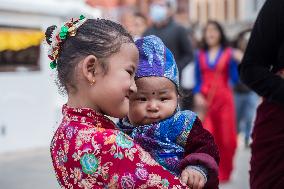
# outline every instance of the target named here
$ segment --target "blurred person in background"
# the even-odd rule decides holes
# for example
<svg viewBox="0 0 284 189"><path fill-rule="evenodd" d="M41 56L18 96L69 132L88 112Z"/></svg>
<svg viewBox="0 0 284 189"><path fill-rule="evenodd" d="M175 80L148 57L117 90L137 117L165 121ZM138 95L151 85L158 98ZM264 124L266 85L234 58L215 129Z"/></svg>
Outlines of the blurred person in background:
<svg viewBox="0 0 284 189"><path fill-rule="evenodd" d="M145 31L144 36L151 35L155 35L162 39L165 44L173 53L177 63L179 71L182 73L183 68L193 59L193 53L190 41L187 36L187 32L184 27L176 23L173 17L177 8L177 2L174 0L153 0L150 6L150 17L153 25ZM190 97L185 97L190 93L183 89L185 96L182 101L190 101ZM188 109L191 107L185 107L183 102L181 102L182 109ZM180 79L181 75L180 73Z"/></svg>
<svg viewBox="0 0 284 189"><path fill-rule="evenodd" d="M239 83L235 85L234 90L235 102L236 106L237 122L237 128L238 134L243 133L244 133L244 139L245 147L249 147L249 142L251 130L253 122L253 120L256 110L258 100L258 96L243 83L239 81ZM243 31L239 34L235 43L235 47L239 49L243 52L245 51L250 34L251 30L252 29L248 29Z"/></svg>
<svg viewBox="0 0 284 189"><path fill-rule="evenodd" d="M267 0L260 12L255 23L242 63L239 68L242 81L246 84L258 94L263 97L263 101L259 106L257 110L256 118L252 134L252 143L251 147L252 157L251 156L250 185L250 189L282 189L284 185L284 161L283 157L284 151L284 79L284 21L284 1L280 0Z"/></svg>
<svg viewBox="0 0 284 189"><path fill-rule="evenodd" d="M135 11L130 7L126 7L121 10L120 17L119 21L128 32L133 36L134 36L135 30Z"/></svg>
<svg viewBox="0 0 284 189"><path fill-rule="evenodd" d="M234 101L232 87L229 82L236 84L238 81L237 62L241 61L242 55L240 51L227 47L227 40L222 27L217 21L209 21L205 27L203 33L202 46L196 57L195 70L195 77L196 85L194 89L195 96L194 97L195 109L197 113L199 113L200 118L203 119L204 127L212 133L219 148L220 154L219 176L220 182L225 182L229 181L231 173L233 169L233 158L237 144L236 123Z"/></svg>
<svg viewBox="0 0 284 189"><path fill-rule="evenodd" d="M135 40L141 37L145 31L148 25L148 21L146 17L141 13L137 11L132 7L133 8L130 7L123 9L120 16L120 21L121 23L127 30L131 34L134 39Z"/></svg>
<svg viewBox="0 0 284 189"><path fill-rule="evenodd" d="M187 98L184 100L183 101L183 107L187 107L187 109L193 109L193 94L192 89L193 89L195 85L195 81L194 72L195 68L194 59L192 59L184 68L181 73L181 86L185 94L186 93L187 94ZM191 41L193 52L195 52L194 55L198 49L199 45L200 42L196 36L196 33L195 28L193 25L191 28L187 29L187 35L190 41Z"/></svg>
<svg viewBox="0 0 284 189"><path fill-rule="evenodd" d="M143 34L147 28L147 19L143 14L139 12L135 12L134 15L134 21L133 19L134 23L133 34L134 39L137 39L143 36Z"/></svg>

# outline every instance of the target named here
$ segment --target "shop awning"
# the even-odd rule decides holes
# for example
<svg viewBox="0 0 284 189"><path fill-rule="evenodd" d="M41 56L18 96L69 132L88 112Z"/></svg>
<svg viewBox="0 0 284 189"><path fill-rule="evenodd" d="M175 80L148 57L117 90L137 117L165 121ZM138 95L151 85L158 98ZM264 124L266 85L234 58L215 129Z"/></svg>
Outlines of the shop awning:
<svg viewBox="0 0 284 189"><path fill-rule="evenodd" d="M44 34L42 31L38 30L18 29L1 29L0 27L0 51L10 50L14 51L18 51L24 49L34 46L39 46L42 41L44 38Z"/></svg>

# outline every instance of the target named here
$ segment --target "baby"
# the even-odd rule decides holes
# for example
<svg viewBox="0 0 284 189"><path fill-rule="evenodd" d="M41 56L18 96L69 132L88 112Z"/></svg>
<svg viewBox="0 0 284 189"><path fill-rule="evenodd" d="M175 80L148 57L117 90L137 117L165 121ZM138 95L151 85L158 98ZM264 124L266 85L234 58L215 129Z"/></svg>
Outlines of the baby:
<svg viewBox="0 0 284 189"><path fill-rule="evenodd" d="M181 177L182 181L192 188L208 188L213 189L218 188L218 171L219 155L217 147L212 136L208 131L204 129L201 122L194 112L188 111L181 111L178 106L179 90L179 79L177 65L171 52L158 37L152 35L138 39L135 43L139 51L139 63L136 73L135 80L137 87L137 92L130 94L130 104L128 117L119 121L118 126L120 129L129 135L147 151L151 154L153 158L168 170Z"/></svg>

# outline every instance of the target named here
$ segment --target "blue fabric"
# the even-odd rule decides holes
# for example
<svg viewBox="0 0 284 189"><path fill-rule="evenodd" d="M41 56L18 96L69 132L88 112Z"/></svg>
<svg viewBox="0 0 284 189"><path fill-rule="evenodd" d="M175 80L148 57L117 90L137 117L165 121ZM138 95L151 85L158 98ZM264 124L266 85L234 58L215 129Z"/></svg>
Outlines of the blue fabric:
<svg viewBox="0 0 284 189"><path fill-rule="evenodd" d="M195 62L195 69L194 67L195 71L194 73L195 81L195 87L193 89L193 93L195 94L199 92L200 92L202 81L201 73L200 69L199 58L199 53L196 53L195 59L194 64Z"/></svg>
<svg viewBox="0 0 284 189"><path fill-rule="evenodd" d="M207 50L206 53L206 62L208 66L212 69L216 69L215 68L218 63L221 56L223 52L223 50L224 49L220 48L219 49L216 56L213 61L210 61L209 56L209 54Z"/></svg>
<svg viewBox="0 0 284 189"><path fill-rule="evenodd" d="M251 130L253 123L253 119L256 113L258 98L258 96L253 92L251 91L247 93L235 93L235 101L237 118L238 130L238 132L244 132L245 134L245 139L248 140L249 140Z"/></svg>
<svg viewBox="0 0 284 189"><path fill-rule="evenodd" d="M152 76L161 77L165 77L172 81L177 87L178 89L179 85L179 75L177 65L175 61L174 57L172 53L164 44L161 39L153 35L150 35L136 40L135 43L138 49L139 53L139 61L137 69L135 78L137 79L143 77L148 77Z"/></svg>
<svg viewBox="0 0 284 189"><path fill-rule="evenodd" d="M239 81L238 66L238 62L234 59L232 57L229 63L229 72L230 80L233 85L236 85Z"/></svg>
<svg viewBox="0 0 284 189"><path fill-rule="evenodd" d="M178 167L180 161L184 155L184 148L186 144L188 136L196 119L196 114L188 110L186 111L178 111L172 116L168 118L157 123L146 125L136 127L130 124L129 120L126 118L120 120L118 124L117 123L118 128L130 136L143 148L151 154L154 159L168 170L178 175L180 174Z"/></svg>

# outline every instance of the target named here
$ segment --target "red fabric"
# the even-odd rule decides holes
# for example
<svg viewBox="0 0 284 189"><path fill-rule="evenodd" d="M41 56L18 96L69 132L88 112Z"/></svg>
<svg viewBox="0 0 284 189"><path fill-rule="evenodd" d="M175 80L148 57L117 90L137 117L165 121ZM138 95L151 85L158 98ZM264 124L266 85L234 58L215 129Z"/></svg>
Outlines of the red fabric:
<svg viewBox="0 0 284 189"><path fill-rule="evenodd" d="M89 109L85 108L81 109L77 108L71 108L64 104L63 109L63 119L53 138L50 149L54 168L58 181L63 188L77 189L80 188L88 189L99 188L157 188L187 188L181 185L179 179L168 172L154 161L147 152L137 145L133 143L132 139L123 133L115 129L114 123L104 116Z"/></svg>
<svg viewBox="0 0 284 189"><path fill-rule="evenodd" d="M229 64L231 57L231 49L228 48L223 51L221 56L214 68L209 67L206 61L206 53L203 51L200 52L199 58L201 77L202 81L201 88L201 93L208 99L209 103L208 109L203 124L205 128L211 132L214 137L215 141L218 146L220 153L219 176L220 182L225 182L229 180L231 173L233 169L233 159L235 152L237 142L235 113L233 97L232 90L229 85ZM216 77L216 72L220 72L218 73ZM211 102L209 99L207 98L211 98Z"/></svg>
<svg viewBox="0 0 284 189"><path fill-rule="evenodd" d="M255 123L252 135L253 141L251 146L252 152L251 162L250 181L251 189L282 189L284 186L284 162L283 158L284 152L284 106L282 105L271 102L264 100L257 110L257 114Z"/></svg>

